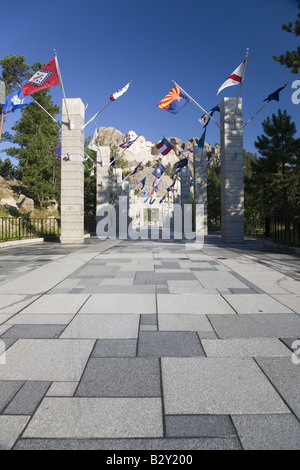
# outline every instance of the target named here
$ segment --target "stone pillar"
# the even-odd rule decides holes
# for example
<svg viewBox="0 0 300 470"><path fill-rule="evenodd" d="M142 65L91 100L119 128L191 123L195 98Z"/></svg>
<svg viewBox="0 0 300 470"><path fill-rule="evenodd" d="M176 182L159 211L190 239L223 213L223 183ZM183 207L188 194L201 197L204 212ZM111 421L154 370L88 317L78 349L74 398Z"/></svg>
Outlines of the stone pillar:
<svg viewBox="0 0 300 470"><path fill-rule="evenodd" d="M84 243L84 167L83 163L84 151L84 132L80 129L84 124L84 105L81 99L77 98L66 99L71 122L75 123L71 130L67 124L62 124L61 135L62 146L61 153L61 234L60 239L61 243ZM64 99L62 105L62 123L68 123L68 119Z"/></svg>
<svg viewBox="0 0 300 470"><path fill-rule="evenodd" d="M108 235L111 235L113 217L110 212L109 216L106 211L105 213L100 209L109 206L110 202L110 148L107 146L101 146L97 152L97 162L96 185L96 219L97 225L103 218L107 217L109 221L107 229L108 231Z"/></svg>
<svg viewBox="0 0 300 470"><path fill-rule="evenodd" d="M98 206L105 204L110 204L110 148L102 146L98 152L97 150L97 175L96 179L97 185L97 192L96 190L97 198L96 205L98 211Z"/></svg>
<svg viewBox="0 0 300 470"><path fill-rule="evenodd" d="M220 106L221 140L221 236L223 242L232 243L240 243L244 241L244 188L243 165L243 145L242 112L242 99L225 97Z"/></svg>
<svg viewBox="0 0 300 470"><path fill-rule="evenodd" d="M193 155L194 177L194 197L193 206L194 224L194 228L196 236L202 234L206 236L208 232L207 225L207 177L206 154L206 149L205 147L202 149L198 147L194 147ZM203 205L203 211L196 211L197 204L199 205ZM202 214L204 213L204 220L199 220L199 217L203 218Z"/></svg>
<svg viewBox="0 0 300 470"><path fill-rule="evenodd" d="M182 168L180 174L181 172L181 198L182 220L182 228L184 237L189 233L190 236L191 224L192 214L190 202L190 168Z"/></svg>

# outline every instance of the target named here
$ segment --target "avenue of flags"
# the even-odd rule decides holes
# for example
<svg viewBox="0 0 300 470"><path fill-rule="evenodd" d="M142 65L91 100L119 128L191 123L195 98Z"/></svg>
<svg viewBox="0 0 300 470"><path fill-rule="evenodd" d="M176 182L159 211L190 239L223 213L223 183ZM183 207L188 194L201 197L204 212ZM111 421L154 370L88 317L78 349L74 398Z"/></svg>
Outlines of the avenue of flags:
<svg viewBox="0 0 300 470"><path fill-rule="evenodd" d="M26 83L7 95L2 103L3 112L7 114L11 112L24 107L34 102L42 108L53 120L57 122L34 98L34 94L38 91L56 86L61 85L66 106L66 110L69 120L69 125L71 125L59 66L57 56L55 51L54 58L32 75ZM198 120L202 126L204 131L201 137L198 139L197 146L203 149L205 144L206 134L208 124L212 121L220 128L220 124L215 120L215 113L220 113L220 108L218 104L207 111L178 84L172 80L174 85L167 95L156 105L161 109L175 115L181 111L188 103L192 102L202 111L202 115ZM248 49L245 58L240 64L228 77L221 85L217 91L216 96L228 87L239 85L239 97L243 85L248 57ZM82 131L90 123L111 103L126 93L132 81L130 81L124 87L113 93L109 96L109 100L87 123L82 126ZM244 127L266 106L272 101L279 101L280 92L288 85L285 84L268 95L263 101L263 106L250 118L241 126ZM152 195L157 192L161 182L161 178L166 169L159 161L158 165L152 173L155 178L152 184ZM162 156L167 156L172 150L176 152L178 149L164 137L156 146ZM87 148L95 151L99 150L99 143L96 128L94 134ZM189 159L185 156L174 165L175 175L177 175L178 171L189 163ZM123 151L128 149L138 138L124 143L119 146ZM53 151L58 158L61 159L61 146L57 146ZM193 147L179 151L179 157L185 153L193 153ZM147 195L146 176L140 182L142 185L142 189ZM135 175L139 169L143 162L141 160L130 175ZM115 160L111 160L112 167Z"/></svg>

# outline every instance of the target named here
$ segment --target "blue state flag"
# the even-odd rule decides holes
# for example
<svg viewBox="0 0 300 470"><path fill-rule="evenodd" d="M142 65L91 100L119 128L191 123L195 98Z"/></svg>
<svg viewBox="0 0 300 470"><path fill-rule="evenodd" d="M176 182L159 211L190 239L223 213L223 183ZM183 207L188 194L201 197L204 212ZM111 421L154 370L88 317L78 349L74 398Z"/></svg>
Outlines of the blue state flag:
<svg viewBox="0 0 300 470"><path fill-rule="evenodd" d="M155 177L160 178L166 169L159 161L158 164L154 171L152 173Z"/></svg>
<svg viewBox="0 0 300 470"><path fill-rule="evenodd" d="M204 148L205 138L206 130L205 130L202 135L198 142L198 147L200 148Z"/></svg>
<svg viewBox="0 0 300 470"><path fill-rule="evenodd" d="M26 96L24 96L22 91L21 88L19 88L11 93L7 96L6 97L2 104L3 105L3 109L6 114L10 112L25 106L33 102L34 100L30 95Z"/></svg>

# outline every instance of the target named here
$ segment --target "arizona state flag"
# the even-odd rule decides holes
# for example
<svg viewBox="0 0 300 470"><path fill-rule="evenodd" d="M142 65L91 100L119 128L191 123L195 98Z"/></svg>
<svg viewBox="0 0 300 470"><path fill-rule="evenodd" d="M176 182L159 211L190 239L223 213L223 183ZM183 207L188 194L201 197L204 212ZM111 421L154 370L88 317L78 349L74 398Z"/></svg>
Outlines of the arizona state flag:
<svg viewBox="0 0 300 470"><path fill-rule="evenodd" d="M172 89L160 102L157 106L163 109L172 113L172 114L176 114L179 111L190 101L188 97L175 85Z"/></svg>
<svg viewBox="0 0 300 470"><path fill-rule="evenodd" d="M34 74L25 84L21 89L24 96L29 95L37 91L54 86L59 85L60 83L58 71L57 69L56 58L54 58L47 64Z"/></svg>

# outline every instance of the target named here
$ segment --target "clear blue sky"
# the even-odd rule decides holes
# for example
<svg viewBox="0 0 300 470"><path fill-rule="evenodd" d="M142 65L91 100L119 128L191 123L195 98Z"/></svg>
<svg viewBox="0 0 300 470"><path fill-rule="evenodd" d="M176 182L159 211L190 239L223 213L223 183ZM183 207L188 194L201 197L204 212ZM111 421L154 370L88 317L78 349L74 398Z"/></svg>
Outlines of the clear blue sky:
<svg viewBox="0 0 300 470"><path fill-rule="evenodd" d="M244 122L259 109L268 95L289 81L288 86L281 92L279 103L273 101L244 129L244 149L255 153L254 141L262 132L261 121L279 109L286 109L296 124L298 138L300 134L300 105L291 103L292 82L300 78L272 59L272 55L295 49L299 42L296 37L281 30L282 23L294 22L298 12L298 2L294 0L126 0L65 0L46 2L16 0L1 5L1 57L11 54L25 55L28 64L41 60L45 64L53 58L53 49L57 50L65 91L68 98L80 97L87 106L86 121L90 118L109 101L109 96L133 79L129 90L100 114L95 120L96 126L114 127L124 133L133 130L153 142L160 140L162 135L179 138L184 141L192 137L200 137L203 129L198 120L202 113L193 103L189 103L175 116L155 106L172 88L174 80L208 111L226 96L237 96L239 87L235 86L225 89L216 97L217 89L242 61L248 47L249 54L244 84L242 90ZM220 141L219 128L211 121L207 130L206 142L213 145ZM9 114L3 130L9 130L11 124L20 118L21 111ZM61 106L62 89L58 86L51 89L54 101ZM85 136L93 135L94 127L94 122L86 128ZM1 158L6 158L6 154L0 153ZM1 143L0 150L7 145Z"/></svg>

